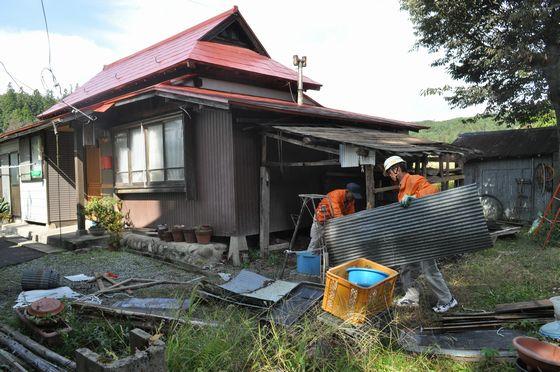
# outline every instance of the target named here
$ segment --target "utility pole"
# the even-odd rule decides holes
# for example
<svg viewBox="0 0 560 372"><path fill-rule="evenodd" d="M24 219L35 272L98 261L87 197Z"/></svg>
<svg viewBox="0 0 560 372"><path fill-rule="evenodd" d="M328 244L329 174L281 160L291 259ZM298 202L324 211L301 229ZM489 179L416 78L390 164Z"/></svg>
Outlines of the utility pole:
<svg viewBox="0 0 560 372"><path fill-rule="evenodd" d="M297 101L298 105L302 105L303 103L303 67L306 67L306 56L301 56L303 57L299 58L298 55L294 55L293 58L293 64L298 67L298 82Z"/></svg>

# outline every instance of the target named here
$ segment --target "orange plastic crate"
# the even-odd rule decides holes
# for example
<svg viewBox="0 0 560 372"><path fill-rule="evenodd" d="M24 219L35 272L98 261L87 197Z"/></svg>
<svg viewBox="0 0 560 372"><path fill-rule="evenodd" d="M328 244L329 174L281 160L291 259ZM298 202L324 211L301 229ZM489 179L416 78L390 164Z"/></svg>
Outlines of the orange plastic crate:
<svg viewBox="0 0 560 372"><path fill-rule="evenodd" d="M326 280L322 305L322 309L352 324L361 324L365 322L367 318L375 315L385 310L391 305L398 272L389 268L366 259L360 258L335 267L328 270ZM373 269L389 274L387 278L375 285L369 288L361 287L351 283L347 280L348 274L346 270L351 267L356 267Z"/></svg>

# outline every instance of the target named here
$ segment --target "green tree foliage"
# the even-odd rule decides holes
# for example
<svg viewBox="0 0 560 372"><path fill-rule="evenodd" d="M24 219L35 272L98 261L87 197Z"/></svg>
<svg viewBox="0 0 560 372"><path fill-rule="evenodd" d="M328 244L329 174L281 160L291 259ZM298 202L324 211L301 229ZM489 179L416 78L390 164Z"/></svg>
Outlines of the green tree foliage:
<svg viewBox="0 0 560 372"><path fill-rule="evenodd" d="M6 92L0 95L0 131L5 131L9 129L15 129L27 123L35 121L37 115L56 103L56 100L53 96L52 92L48 92L46 95L42 95L37 89L31 95L22 90L17 91L9 84Z"/></svg>
<svg viewBox="0 0 560 372"><path fill-rule="evenodd" d="M498 122L512 125L531 122L554 110L557 124L560 124L560 2L556 0L401 0L401 7L408 12L414 25L418 46L439 55L433 66L444 66L453 78L466 83L464 87L429 89L428 93L443 93L453 107L464 107L479 104L486 104L486 114L495 116Z"/></svg>

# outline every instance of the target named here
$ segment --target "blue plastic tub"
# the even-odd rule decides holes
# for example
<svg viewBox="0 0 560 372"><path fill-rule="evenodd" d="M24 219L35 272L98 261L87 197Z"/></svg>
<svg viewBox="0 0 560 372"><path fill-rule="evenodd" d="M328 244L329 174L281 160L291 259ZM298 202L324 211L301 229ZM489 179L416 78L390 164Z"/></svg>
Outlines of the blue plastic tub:
<svg viewBox="0 0 560 372"><path fill-rule="evenodd" d="M365 268L356 267L352 267L347 269L348 275L348 281L361 287L370 287L387 278L389 275L383 272L376 270Z"/></svg>
<svg viewBox="0 0 560 372"><path fill-rule="evenodd" d="M302 252L297 252L297 272L303 274L319 276L320 275L321 255L316 255L310 252L304 251L300 251Z"/></svg>

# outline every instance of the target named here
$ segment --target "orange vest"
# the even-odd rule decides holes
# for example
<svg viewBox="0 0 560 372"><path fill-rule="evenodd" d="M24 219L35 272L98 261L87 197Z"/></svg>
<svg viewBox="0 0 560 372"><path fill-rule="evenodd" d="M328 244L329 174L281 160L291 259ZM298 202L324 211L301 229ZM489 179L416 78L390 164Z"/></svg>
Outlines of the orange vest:
<svg viewBox="0 0 560 372"><path fill-rule="evenodd" d="M398 195L398 199L400 202L405 195L411 195L419 198L439 192L438 187L428 182L425 177L418 175L411 175L407 173L404 177L400 182L400 186Z"/></svg>
<svg viewBox="0 0 560 372"><path fill-rule="evenodd" d="M346 202L346 189L337 189L328 193L325 198L322 199L315 212L315 219L319 222L323 223L327 220L331 218L342 217L340 216L351 214L355 212L355 205L354 201L350 202Z"/></svg>

